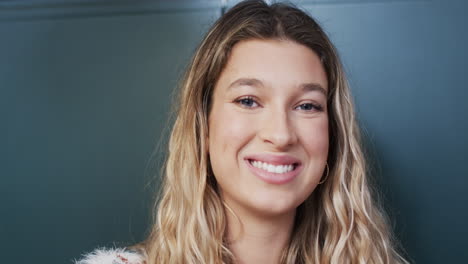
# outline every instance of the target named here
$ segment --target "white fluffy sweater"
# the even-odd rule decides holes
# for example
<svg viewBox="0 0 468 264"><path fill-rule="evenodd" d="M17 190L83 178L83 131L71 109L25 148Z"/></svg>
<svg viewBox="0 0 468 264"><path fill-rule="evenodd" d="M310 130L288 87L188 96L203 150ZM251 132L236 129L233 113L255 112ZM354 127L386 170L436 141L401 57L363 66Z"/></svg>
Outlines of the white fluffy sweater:
<svg viewBox="0 0 468 264"><path fill-rule="evenodd" d="M135 251L128 250L123 248L101 248L95 250L92 252L84 255L82 259L75 261L75 264L147 264L142 254Z"/></svg>

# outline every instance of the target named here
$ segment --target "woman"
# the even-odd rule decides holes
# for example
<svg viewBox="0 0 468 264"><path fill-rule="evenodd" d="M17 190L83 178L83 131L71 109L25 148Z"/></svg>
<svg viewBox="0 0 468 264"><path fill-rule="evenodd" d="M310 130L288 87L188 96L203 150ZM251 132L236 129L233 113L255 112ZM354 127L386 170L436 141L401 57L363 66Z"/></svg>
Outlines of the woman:
<svg viewBox="0 0 468 264"><path fill-rule="evenodd" d="M318 24L304 12L288 5L280 4L267 5L262 1L244 1L235 6L219 19L209 31L196 52L181 85L177 116L170 139L163 187L152 232L146 241L130 250L98 251L77 263L366 263L407 263L398 253L387 221L382 210L374 201L367 178L366 166L350 94L337 52Z"/></svg>

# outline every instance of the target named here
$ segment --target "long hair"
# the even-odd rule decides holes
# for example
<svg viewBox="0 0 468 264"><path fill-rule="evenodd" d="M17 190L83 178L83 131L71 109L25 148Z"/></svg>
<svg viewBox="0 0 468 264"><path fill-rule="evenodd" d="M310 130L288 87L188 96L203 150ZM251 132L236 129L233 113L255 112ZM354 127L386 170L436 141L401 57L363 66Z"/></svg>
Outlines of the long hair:
<svg viewBox="0 0 468 264"><path fill-rule="evenodd" d="M226 209L219 195L217 184L210 167L207 151L208 121L214 87L229 58L233 46L240 41L252 39L267 40L288 40L308 47L319 56L328 78L329 92L327 99L330 137L330 149L328 158L329 172L327 180L316 188L308 198L297 209L295 222L289 245L283 251L281 263L408 263L398 254L396 243L384 212L374 199L373 192L367 177L367 169L352 100L338 53L320 26L307 14L294 6L278 3L269 5L262 1L245 1L236 5L220 18L207 33L194 55L179 88L176 117L170 137L161 194L156 206L157 210L153 228L144 245L148 264L163 263L212 263L234 263L234 258L225 241L226 229Z"/></svg>

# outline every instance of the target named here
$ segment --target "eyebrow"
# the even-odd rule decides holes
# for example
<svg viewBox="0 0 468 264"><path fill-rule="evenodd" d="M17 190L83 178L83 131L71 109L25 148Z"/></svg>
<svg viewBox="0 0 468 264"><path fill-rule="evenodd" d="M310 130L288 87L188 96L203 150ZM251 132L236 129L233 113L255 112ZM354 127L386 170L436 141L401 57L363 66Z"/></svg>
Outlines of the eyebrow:
<svg viewBox="0 0 468 264"><path fill-rule="evenodd" d="M322 93L323 93L323 95L327 96L327 90L319 84L315 83L305 83L300 85L301 86L303 91L318 91Z"/></svg>
<svg viewBox="0 0 468 264"><path fill-rule="evenodd" d="M258 79L254 78L239 78L233 82L228 86L228 90L238 86L247 86L260 87L264 87L264 85L262 81ZM315 83L304 83L299 86L302 90L306 92L313 91L317 91L323 93L326 97L327 95L327 90L319 84Z"/></svg>

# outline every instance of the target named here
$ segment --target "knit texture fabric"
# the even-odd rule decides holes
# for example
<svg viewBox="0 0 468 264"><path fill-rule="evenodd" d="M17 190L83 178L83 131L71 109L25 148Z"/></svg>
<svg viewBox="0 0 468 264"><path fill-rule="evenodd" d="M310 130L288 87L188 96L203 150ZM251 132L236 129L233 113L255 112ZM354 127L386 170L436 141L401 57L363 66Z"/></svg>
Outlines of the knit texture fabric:
<svg viewBox="0 0 468 264"><path fill-rule="evenodd" d="M75 261L75 264L146 264L146 262L141 254L135 251L128 250L123 248L99 248L90 253L85 254L81 260Z"/></svg>

